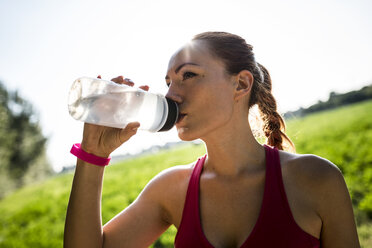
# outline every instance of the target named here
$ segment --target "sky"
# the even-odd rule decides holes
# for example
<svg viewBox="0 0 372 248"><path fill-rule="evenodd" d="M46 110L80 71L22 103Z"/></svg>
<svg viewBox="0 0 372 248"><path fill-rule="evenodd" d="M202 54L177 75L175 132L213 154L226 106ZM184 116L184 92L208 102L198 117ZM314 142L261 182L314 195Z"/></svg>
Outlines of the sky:
<svg viewBox="0 0 372 248"><path fill-rule="evenodd" d="M16 90L34 105L44 134L48 138L47 151L48 158L56 172L73 163L77 159L68 153L73 143L81 142L83 124L69 116L67 106L68 92L74 80L82 76L95 77L100 74L105 80L121 75L130 78L138 85L148 84L152 92L166 94L167 90L164 79L170 56L196 34L205 31L225 31L240 35L254 47L256 60L270 71L273 83L273 92L282 113L311 105L320 100L326 100L332 91L340 93L358 89L372 82L372 1L366 0L312 0L256 0L252 1L192 0L185 1L169 0L164 1L124 0L88 1L74 0L0 0L0 79L9 90ZM172 130L164 133L152 133L141 131L112 155L138 152L149 147L179 140L176 131Z"/></svg>

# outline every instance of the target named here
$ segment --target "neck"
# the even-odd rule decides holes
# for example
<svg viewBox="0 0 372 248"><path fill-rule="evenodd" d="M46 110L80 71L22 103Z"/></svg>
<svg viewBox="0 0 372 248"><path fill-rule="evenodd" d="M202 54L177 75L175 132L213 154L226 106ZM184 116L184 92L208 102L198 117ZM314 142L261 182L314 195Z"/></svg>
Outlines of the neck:
<svg viewBox="0 0 372 248"><path fill-rule="evenodd" d="M208 154L204 169L207 172L211 172L218 176L231 177L235 177L243 173L247 173L262 169L265 164L265 152L264 147L257 142L253 135L248 121L237 122L233 121L229 128L223 127L221 131L216 130L214 134L204 138L203 139L206 145L207 154Z"/></svg>

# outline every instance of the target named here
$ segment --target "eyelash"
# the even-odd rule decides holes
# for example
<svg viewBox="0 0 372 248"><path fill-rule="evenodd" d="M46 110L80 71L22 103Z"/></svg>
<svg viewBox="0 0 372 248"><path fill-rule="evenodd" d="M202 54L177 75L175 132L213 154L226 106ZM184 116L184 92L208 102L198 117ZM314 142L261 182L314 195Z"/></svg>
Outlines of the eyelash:
<svg viewBox="0 0 372 248"><path fill-rule="evenodd" d="M187 80L188 79L196 76L198 74L196 74L192 72L187 71L185 72L184 72L182 76L183 78L183 80Z"/></svg>
<svg viewBox="0 0 372 248"><path fill-rule="evenodd" d="M187 71L183 73L182 76L182 80L184 81L193 77L197 76L197 74L189 71ZM169 87L169 85L171 84L167 83L167 87Z"/></svg>

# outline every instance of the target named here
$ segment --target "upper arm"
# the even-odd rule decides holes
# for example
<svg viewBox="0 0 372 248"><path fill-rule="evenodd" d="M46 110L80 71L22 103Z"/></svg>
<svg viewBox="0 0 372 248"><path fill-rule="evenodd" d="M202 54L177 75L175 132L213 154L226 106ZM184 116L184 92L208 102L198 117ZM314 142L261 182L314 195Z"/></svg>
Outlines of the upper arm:
<svg viewBox="0 0 372 248"><path fill-rule="evenodd" d="M322 247L327 248L334 247L341 248L360 247L359 244L352 206L348 190L345 181L341 172L336 166L327 160L313 156L313 164L317 171L318 178L316 179L318 182L317 190L318 200L318 213L322 220L322 228L320 238Z"/></svg>
<svg viewBox="0 0 372 248"><path fill-rule="evenodd" d="M170 169L165 172L162 172L150 181L135 201L110 221L103 227L104 237L104 248L119 247L147 247L153 243L170 225L167 219L164 203L164 199L169 192L168 189L175 171Z"/></svg>

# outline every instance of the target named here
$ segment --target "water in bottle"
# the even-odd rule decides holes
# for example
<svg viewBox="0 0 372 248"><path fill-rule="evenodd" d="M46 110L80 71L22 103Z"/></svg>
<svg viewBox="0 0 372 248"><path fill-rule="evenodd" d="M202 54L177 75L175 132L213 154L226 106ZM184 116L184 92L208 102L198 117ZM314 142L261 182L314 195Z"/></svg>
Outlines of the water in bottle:
<svg viewBox="0 0 372 248"><path fill-rule="evenodd" d="M118 84L113 82L95 78L82 77L77 79L73 84L69 93L68 106L70 115L74 118L81 121L94 124L119 128L124 128L130 122L138 121L141 125L139 129L146 130L151 132L162 131L166 131L173 127L177 120L178 116L178 107L175 102L159 94L151 93L138 88L131 87L126 85Z"/></svg>

